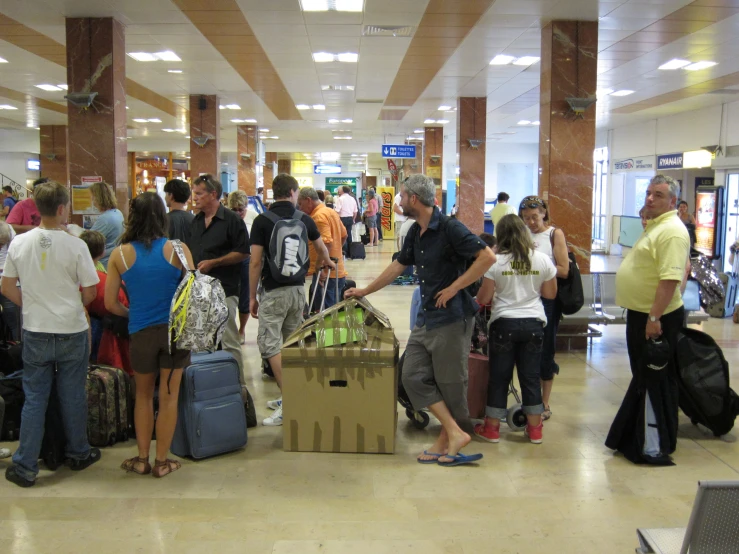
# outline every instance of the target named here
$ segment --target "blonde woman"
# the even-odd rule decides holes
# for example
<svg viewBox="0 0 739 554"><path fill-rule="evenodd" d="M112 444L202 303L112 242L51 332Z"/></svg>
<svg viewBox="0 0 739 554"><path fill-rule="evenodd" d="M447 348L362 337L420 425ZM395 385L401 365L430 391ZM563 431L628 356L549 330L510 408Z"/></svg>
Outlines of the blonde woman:
<svg viewBox="0 0 739 554"><path fill-rule="evenodd" d="M241 273L241 279L238 308L239 314L239 333L241 345L245 344L245 329L249 316L249 271L250 257L248 257L242 262ZM247 225L246 219L248 208L248 197L245 192L238 190L231 193L228 198L228 208L238 215L244 222L247 232L246 240L249 242L249 225Z"/></svg>
<svg viewBox="0 0 739 554"><path fill-rule="evenodd" d="M112 251L118 243L120 237L123 233L123 214L118 208L112 188L107 184L103 182L99 182L91 185L90 189L93 206L101 213L90 230L101 232L105 237L105 251L100 262L107 271L108 260Z"/></svg>

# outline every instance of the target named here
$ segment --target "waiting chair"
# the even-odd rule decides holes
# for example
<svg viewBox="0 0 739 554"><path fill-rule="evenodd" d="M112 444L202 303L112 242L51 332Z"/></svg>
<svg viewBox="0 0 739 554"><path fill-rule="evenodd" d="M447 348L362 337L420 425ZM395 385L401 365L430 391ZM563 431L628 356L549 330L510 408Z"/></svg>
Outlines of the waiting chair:
<svg viewBox="0 0 739 554"><path fill-rule="evenodd" d="M739 481L700 481L698 485L698 489L687 528L637 529L637 535L641 546L635 550L637 554L736 554L739 550Z"/></svg>

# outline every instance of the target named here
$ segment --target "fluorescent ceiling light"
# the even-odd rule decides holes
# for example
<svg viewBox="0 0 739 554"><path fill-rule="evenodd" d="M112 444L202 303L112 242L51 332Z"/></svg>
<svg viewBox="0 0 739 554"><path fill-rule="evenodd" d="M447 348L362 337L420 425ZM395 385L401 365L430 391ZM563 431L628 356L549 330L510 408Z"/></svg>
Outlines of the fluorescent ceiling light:
<svg viewBox="0 0 739 554"><path fill-rule="evenodd" d="M531 124L535 126L540 126L540 121L533 121Z"/></svg>
<svg viewBox="0 0 739 554"><path fill-rule="evenodd" d="M187 129L181 128L180 129L176 129L176 131L183 134L187 133Z"/></svg>
<svg viewBox="0 0 739 554"><path fill-rule="evenodd" d="M9 62L5 59L4 58L0 58L0 63L7 63Z"/></svg>
<svg viewBox="0 0 739 554"><path fill-rule="evenodd" d="M339 123L339 120L337 119L329 119L328 122L330 124L335 124Z"/></svg>
<svg viewBox="0 0 739 554"><path fill-rule="evenodd" d="M134 118L133 121L139 123L145 123L149 120L145 119L139 118Z"/></svg>
<svg viewBox="0 0 739 554"><path fill-rule="evenodd" d="M308 105L302 104L298 104L297 106L296 104L296 109L301 110L306 110L310 109L310 106Z"/></svg>
<svg viewBox="0 0 739 554"><path fill-rule="evenodd" d="M317 110L326 110L325 105L321 104L316 104L312 106L312 109Z"/></svg>
<svg viewBox="0 0 739 554"><path fill-rule="evenodd" d="M521 120L516 124L521 125L530 125L531 123L531 121L529 120Z"/></svg>
<svg viewBox="0 0 739 554"><path fill-rule="evenodd" d="M342 119L341 122L344 123L353 123L353 120L351 119Z"/></svg>
<svg viewBox="0 0 739 554"><path fill-rule="evenodd" d="M355 12L362 12L363 8L364 0L334 0L335 9L336 11Z"/></svg>
<svg viewBox="0 0 739 554"><path fill-rule="evenodd" d="M245 119L244 122L247 123L257 123L257 120L255 119Z"/></svg>
<svg viewBox="0 0 739 554"><path fill-rule="evenodd" d="M177 62L182 61L180 57L171 51L162 51L164 52L159 52L155 54L156 58L159 60L164 61Z"/></svg>
<svg viewBox="0 0 739 554"><path fill-rule="evenodd" d="M241 119L231 119L230 121L233 123L242 123L245 121Z"/></svg>
<svg viewBox="0 0 739 554"><path fill-rule="evenodd" d="M507 65L513 62L514 58L513 56L498 54L491 60L490 65Z"/></svg>
<svg viewBox="0 0 739 554"><path fill-rule="evenodd" d="M516 59L513 63L513 65L522 66L529 66L534 64L540 61L540 57L530 56L524 56Z"/></svg>
<svg viewBox="0 0 739 554"><path fill-rule="evenodd" d="M409 136L408 135L407 140L412 141L423 141L425 137Z"/></svg>
<svg viewBox="0 0 739 554"><path fill-rule="evenodd" d="M63 90L68 90L68 85L64 84L59 84L56 86Z"/></svg>
<svg viewBox="0 0 739 554"><path fill-rule="evenodd" d="M432 119L425 119L423 123L426 124L432 124L436 123L436 120Z"/></svg>
<svg viewBox="0 0 739 554"><path fill-rule="evenodd" d="M449 120L441 119L440 120L436 120L436 123L439 124L443 125L449 123Z"/></svg>
<svg viewBox="0 0 739 554"><path fill-rule="evenodd" d="M691 64L690 60L679 59L675 58L659 66L658 69L663 70L676 70L684 67Z"/></svg>
<svg viewBox="0 0 739 554"><path fill-rule="evenodd" d="M357 12L363 11L364 0L300 0L303 11L334 11Z"/></svg>
<svg viewBox="0 0 739 554"><path fill-rule="evenodd" d="M265 133L270 131L270 129L266 128L260 128L259 131L261 133Z"/></svg>
<svg viewBox="0 0 739 554"><path fill-rule="evenodd" d="M413 132L417 134L421 134L425 132L424 129L415 129Z"/></svg>
<svg viewBox="0 0 739 554"><path fill-rule="evenodd" d="M689 65L684 68L690 71L695 71L705 69L717 65L717 62L707 61L700 61Z"/></svg>
<svg viewBox="0 0 739 554"><path fill-rule="evenodd" d="M174 132L174 129L167 128L163 128L162 131L165 132L169 133Z"/></svg>
<svg viewBox="0 0 739 554"><path fill-rule="evenodd" d="M278 140L279 138L279 136L271 136L267 138L274 140Z"/></svg>
<svg viewBox="0 0 739 554"><path fill-rule="evenodd" d="M339 62L352 63L357 63L358 59L358 54L356 53L339 53L337 57Z"/></svg>
<svg viewBox="0 0 739 554"><path fill-rule="evenodd" d="M180 74L184 72L183 71L178 69L172 69L168 70L168 73L176 74Z"/></svg>
<svg viewBox="0 0 739 554"><path fill-rule="evenodd" d="M596 93L596 97L600 97L612 94L615 90L611 88L604 88L602 89L597 89Z"/></svg>
<svg viewBox="0 0 739 554"><path fill-rule="evenodd" d="M18 108L11 105L5 104L1 105L0 106L0 110L17 110Z"/></svg>
<svg viewBox="0 0 739 554"><path fill-rule="evenodd" d="M239 105L237 104L229 104L225 105L226 109L235 110L239 110L241 109Z"/></svg>
<svg viewBox="0 0 739 554"><path fill-rule="evenodd" d="M146 121L153 123L161 123L162 121L161 119L157 118L151 118Z"/></svg>
<svg viewBox="0 0 739 554"><path fill-rule="evenodd" d="M325 63L334 61L334 54L323 52L313 53L314 62L319 63Z"/></svg>
<svg viewBox="0 0 739 554"><path fill-rule="evenodd" d="M157 57L153 54L144 52L130 52L126 54L131 57L137 61L143 62L147 62L156 61Z"/></svg>
<svg viewBox="0 0 739 554"><path fill-rule="evenodd" d="M438 107L438 111L449 111L453 108L450 106L446 105L442 105Z"/></svg>
<svg viewBox="0 0 739 554"><path fill-rule="evenodd" d="M626 96L634 93L636 91L625 89L621 89L623 90L618 90L611 93L612 96Z"/></svg>
<svg viewBox="0 0 739 554"><path fill-rule="evenodd" d="M350 136L333 136L334 140L352 140L352 137Z"/></svg>
<svg viewBox="0 0 739 554"><path fill-rule="evenodd" d="M61 91L62 89L57 86L49 84L42 84L40 85L35 85L36 87L41 89L45 91Z"/></svg>

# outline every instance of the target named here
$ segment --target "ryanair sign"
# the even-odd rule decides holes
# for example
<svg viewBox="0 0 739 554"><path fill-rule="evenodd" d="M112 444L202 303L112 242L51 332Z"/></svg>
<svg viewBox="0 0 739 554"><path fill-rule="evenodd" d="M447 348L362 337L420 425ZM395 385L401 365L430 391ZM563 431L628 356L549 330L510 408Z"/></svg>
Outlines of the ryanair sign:
<svg viewBox="0 0 739 554"><path fill-rule="evenodd" d="M638 171L636 170L645 171L654 170L655 166L655 156L647 156L645 157L635 157L617 160L614 160L613 165L613 172L619 172Z"/></svg>

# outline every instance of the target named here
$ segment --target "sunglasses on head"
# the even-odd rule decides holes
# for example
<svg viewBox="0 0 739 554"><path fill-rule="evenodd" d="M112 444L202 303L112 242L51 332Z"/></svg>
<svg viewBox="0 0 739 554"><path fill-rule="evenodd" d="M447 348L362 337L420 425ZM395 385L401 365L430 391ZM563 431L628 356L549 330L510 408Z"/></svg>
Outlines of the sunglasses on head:
<svg viewBox="0 0 739 554"><path fill-rule="evenodd" d="M541 207L545 207L543 202L540 198L536 197L527 197L522 200L520 204L519 209L526 209L524 208L535 209Z"/></svg>

